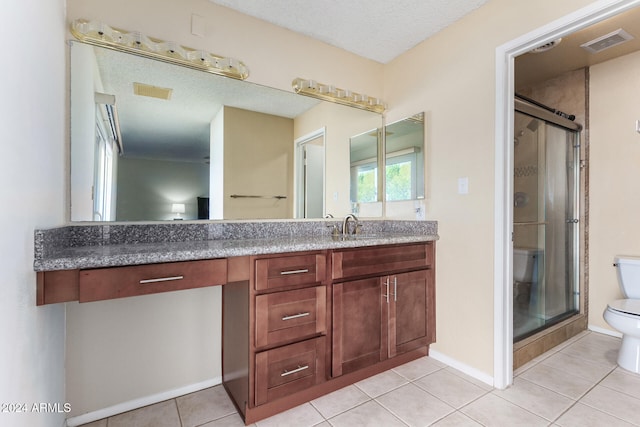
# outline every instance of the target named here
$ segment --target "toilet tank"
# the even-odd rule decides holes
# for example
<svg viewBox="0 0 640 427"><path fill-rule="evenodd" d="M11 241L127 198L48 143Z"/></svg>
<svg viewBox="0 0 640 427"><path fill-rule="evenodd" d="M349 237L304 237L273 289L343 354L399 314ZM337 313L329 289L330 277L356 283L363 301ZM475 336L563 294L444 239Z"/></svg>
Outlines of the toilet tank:
<svg viewBox="0 0 640 427"><path fill-rule="evenodd" d="M619 256L614 259L617 268L618 282L622 291L626 298L636 299L640 299L640 257L623 256Z"/></svg>
<svg viewBox="0 0 640 427"><path fill-rule="evenodd" d="M532 282L534 278L534 274L536 271L540 262L541 262L542 250L537 248L514 247L513 252L513 280L517 282Z"/></svg>

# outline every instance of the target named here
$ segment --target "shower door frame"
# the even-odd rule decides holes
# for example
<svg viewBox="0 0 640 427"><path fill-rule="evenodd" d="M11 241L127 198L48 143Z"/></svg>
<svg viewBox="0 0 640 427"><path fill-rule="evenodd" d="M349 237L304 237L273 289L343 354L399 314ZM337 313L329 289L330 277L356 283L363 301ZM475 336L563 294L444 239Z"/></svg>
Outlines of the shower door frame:
<svg viewBox="0 0 640 427"><path fill-rule="evenodd" d="M581 311L580 298L580 204L581 197L580 186L580 148L581 142L580 133L583 127L579 124L532 104L525 99L521 99L516 95L514 102L514 116L518 113L543 122L545 126L553 126L571 134L572 139L571 158L573 170L571 178L571 194L566 206L571 206L573 218L565 218L566 224L572 224L571 237L571 246L570 250L572 255L571 265L572 269L571 273L572 289L565 291L573 293L567 299L572 298L574 309L571 313L567 311L561 315L561 319L534 329L519 338L523 339L548 328L576 314ZM546 242L544 248L544 283L545 289L549 285L547 265L548 256ZM545 129L544 153L539 153L538 156L547 157L547 145L550 143ZM513 231L512 244L515 240L515 223L512 216ZM546 194L546 185L547 173L544 171L544 183L543 190ZM565 237L565 249L570 239ZM547 230L545 226L545 242L547 241ZM555 145L562 142L550 142ZM566 236L568 228L563 230ZM544 224L549 220L545 217ZM565 148L568 142L564 140ZM546 166L542 169L546 171Z"/></svg>
<svg viewBox="0 0 640 427"><path fill-rule="evenodd" d="M513 126L514 112L514 58L537 47L640 5L640 0L600 0L508 42L496 48L495 139L494 209L494 359L493 379L494 387L504 389L513 383L513 287L511 282L513 275L512 267L513 257L512 245L513 219L513 146L514 130Z"/></svg>

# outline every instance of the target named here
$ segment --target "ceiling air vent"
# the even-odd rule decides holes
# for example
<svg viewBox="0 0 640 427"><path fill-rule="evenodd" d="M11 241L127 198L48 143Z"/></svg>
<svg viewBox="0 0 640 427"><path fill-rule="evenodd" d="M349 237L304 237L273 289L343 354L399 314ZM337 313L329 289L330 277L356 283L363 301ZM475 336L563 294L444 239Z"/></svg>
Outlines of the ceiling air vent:
<svg viewBox="0 0 640 427"><path fill-rule="evenodd" d="M604 50L609 48L620 44L633 39L634 37L622 29L619 29L612 32L580 45L582 48L593 54L598 53Z"/></svg>
<svg viewBox="0 0 640 427"><path fill-rule="evenodd" d="M134 90L135 95L151 97L165 100L169 100L172 93L172 89L168 88L157 87L155 86L144 84L137 82L133 82Z"/></svg>

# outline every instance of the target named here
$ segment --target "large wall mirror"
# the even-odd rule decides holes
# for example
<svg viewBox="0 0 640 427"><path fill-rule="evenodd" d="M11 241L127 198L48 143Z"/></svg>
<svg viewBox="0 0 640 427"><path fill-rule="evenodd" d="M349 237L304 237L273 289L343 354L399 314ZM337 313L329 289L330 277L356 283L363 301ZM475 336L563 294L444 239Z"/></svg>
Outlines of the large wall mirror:
<svg viewBox="0 0 640 427"><path fill-rule="evenodd" d="M350 137L350 198L352 212L365 216L381 216L383 203L425 199L424 160L424 113L419 113L384 126L384 142L381 127ZM378 174L383 164L385 174ZM383 199L381 188L385 188Z"/></svg>
<svg viewBox="0 0 640 427"><path fill-rule="evenodd" d="M337 216L350 212L349 193L349 136L380 126L383 118L379 114L344 106L131 54L71 41L71 221L147 221L185 219L286 219L296 217L296 198L302 197L296 177L296 140L304 135L320 132L325 163L320 172L324 185L324 209L315 209L315 218L330 213Z"/></svg>

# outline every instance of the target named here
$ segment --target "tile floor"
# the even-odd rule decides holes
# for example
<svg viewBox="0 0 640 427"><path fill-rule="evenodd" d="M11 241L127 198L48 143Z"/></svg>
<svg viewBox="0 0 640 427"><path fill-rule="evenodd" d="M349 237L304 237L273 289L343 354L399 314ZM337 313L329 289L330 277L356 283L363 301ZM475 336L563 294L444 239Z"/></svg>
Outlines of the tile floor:
<svg viewBox="0 0 640 427"><path fill-rule="evenodd" d="M513 386L505 390L496 390L428 357L411 362L257 423L256 427L353 426L501 426L528 426L593 427L640 426L640 375L627 372L615 366L620 339L592 332L585 332L541 356L516 371ZM243 426L242 422L222 387L218 386L91 423L82 427L186 427Z"/></svg>

